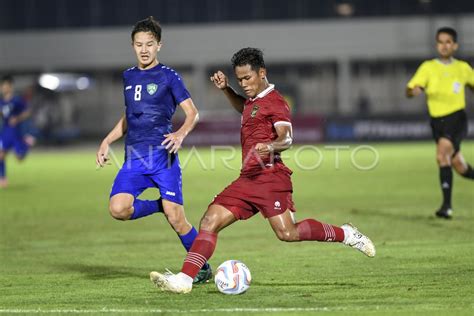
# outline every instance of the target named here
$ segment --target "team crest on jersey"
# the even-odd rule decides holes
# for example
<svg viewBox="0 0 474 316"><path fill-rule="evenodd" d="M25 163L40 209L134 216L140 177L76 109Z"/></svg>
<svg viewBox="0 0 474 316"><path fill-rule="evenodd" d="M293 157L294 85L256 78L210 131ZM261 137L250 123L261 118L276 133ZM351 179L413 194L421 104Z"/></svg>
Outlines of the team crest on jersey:
<svg viewBox="0 0 474 316"><path fill-rule="evenodd" d="M251 117L254 118L256 115L259 109L259 106L256 104L255 104L252 109L251 113Z"/></svg>
<svg viewBox="0 0 474 316"><path fill-rule="evenodd" d="M151 95L152 95L157 91L158 87L158 85L154 83L151 83L147 85L147 92Z"/></svg>

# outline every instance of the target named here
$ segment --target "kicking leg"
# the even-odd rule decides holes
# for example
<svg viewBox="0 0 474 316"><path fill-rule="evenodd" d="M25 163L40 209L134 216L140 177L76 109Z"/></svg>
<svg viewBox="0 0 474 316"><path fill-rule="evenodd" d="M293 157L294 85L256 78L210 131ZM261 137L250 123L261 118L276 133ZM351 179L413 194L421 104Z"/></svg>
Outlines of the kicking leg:
<svg viewBox="0 0 474 316"><path fill-rule="evenodd" d="M375 257L375 248L371 240L359 232L355 227L350 224L345 224L341 227L334 226L311 219L306 219L299 222L295 222L291 211L287 210L285 213L269 218L269 221L278 238L283 241L292 242L309 240L327 242L342 242L345 244L357 249L370 257Z"/></svg>
<svg viewBox="0 0 474 316"><path fill-rule="evenodd" d="M288 210L282 214L268 218L269 222L277 236L280 240L289 242L309 240L324 241L335 241L342 242L344 239L344 233L341 228L327 224L319 222L313 219L306 219L296 223L294 219L293 214L290 210Z"/></svg>

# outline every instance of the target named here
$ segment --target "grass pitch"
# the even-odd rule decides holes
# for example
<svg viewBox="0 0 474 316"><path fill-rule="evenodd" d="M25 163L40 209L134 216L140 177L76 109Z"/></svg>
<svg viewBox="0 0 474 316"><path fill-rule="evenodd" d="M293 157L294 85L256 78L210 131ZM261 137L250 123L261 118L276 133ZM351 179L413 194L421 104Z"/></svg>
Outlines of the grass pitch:
<svg viewBox="0 0 474 316"><path fill-rule="evenodd" d="M278 241L267 222L259 214L248 221L238 222L220 233L216 251L210 262L214 268L227 259L238 259L246 263L252 272L253 282L248 292L238 296L227 296L219 293L213 283L197 286L190 295L176 295L158 291L148 280L149 271L179 270L186 253L161 213L135 221L122 222L111 219L107 210L108 194L117 169L114 165L95 172L94 150L34 151L22 165L10 157L7 164L11 187L0 192L0 313L93 313L142 314L146 313L223 315L228 314L323 314L391 315L420 314L433 315L474 314L474 183L454 175L454 219L450 221L436 219L433 214L441 200L433 143L372 144L375 151L353 144L338 150L322 146L316 148L296 147L285 154L287 163L293 170L294 197L298 219L310 217L337 225L350 221L375 242L378 254L373 260L341 244L306 242L289 244ZM188 219L196 226L212 197L238 176L239 152L232 160L230 147L213 151L206 149L181 151L181 161L184 166L184 197ZM462 149L468 161L474 164L474 142L465 142ZM151 190L143 194L152 199L158 192ZM121 157L121 148L114 150Z"/></svg>

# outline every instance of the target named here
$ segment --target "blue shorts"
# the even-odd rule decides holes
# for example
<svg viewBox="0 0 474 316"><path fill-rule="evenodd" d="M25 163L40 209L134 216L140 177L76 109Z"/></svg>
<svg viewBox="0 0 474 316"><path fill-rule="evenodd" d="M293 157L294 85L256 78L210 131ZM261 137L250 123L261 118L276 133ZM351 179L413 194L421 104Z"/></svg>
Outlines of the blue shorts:
<svg viewBox="0 0 474 316"><path fill-rule="evenodd" d="M29 146L25 142L21 134L13 130L4 129L0 134L0 150L7 152L13 149L16 155L21 158L25 157L29 150Z"/></svg>
<svg viewBox="0 0 474 316"><path fill-rule="evenodd" d="M167 164L162 161L156 160L148 161L148 159L134 159L126 160L115 178L110 195L110 197L119 193L127 193L133 195L135 199L144 191L148 188L158 188L162 198L178 204L183 205L182 186L182 177L178 154L170 156Z"/></svg>

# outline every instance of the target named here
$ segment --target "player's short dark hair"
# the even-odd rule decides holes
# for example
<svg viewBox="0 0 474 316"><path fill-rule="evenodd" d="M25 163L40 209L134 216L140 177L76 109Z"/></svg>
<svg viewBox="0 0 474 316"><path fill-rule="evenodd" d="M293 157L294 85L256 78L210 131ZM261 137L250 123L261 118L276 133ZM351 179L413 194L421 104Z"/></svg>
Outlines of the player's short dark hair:
<svg viewBox="0 0 474 316"><path fill-rule="evenodd" d="M138 21L135 25L132 31L131 36L133 42L134 38L134 35L139 32L151 32L157 40L159 43L161 40L161 27L158 21L157 21L152 17L154 16L149 16L148 18Z"/></svg>
<svg viewBox="0 0 474 316"><path fill-rule="evenodd" d="M455 29L450 27L442 27L438 29L436 34L436 38L437 40L440 33L445 33L450 35L455 43L457 43L457 33Z"/></svg>
<svg viewBox="0 0 474 316"><path fill-rule="evenodd" d="M14 83L14 79L12 75L10 74L6 74L0 77L0 83L7 83L5 82L12 84Z"/></svg>
<svg viewBox="0 0 474 316"><path fill-rule="evenodd" d="M257 71L261 68L265 68L265 65L263 57L263 53L260 49L248 47L249 48L243 48L236 52L231 59L232 65L234 69L238 66L250 65L252 70Z"/></svg>

